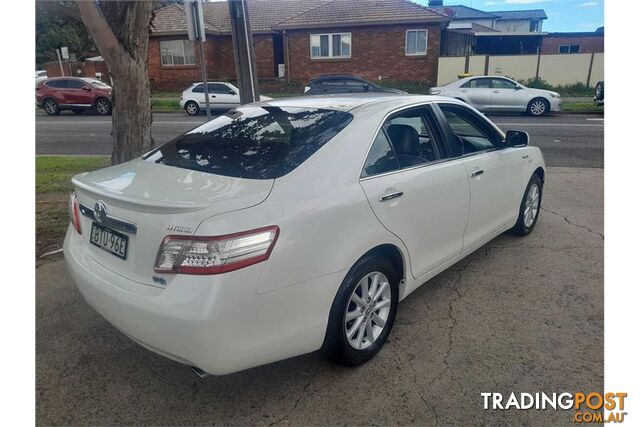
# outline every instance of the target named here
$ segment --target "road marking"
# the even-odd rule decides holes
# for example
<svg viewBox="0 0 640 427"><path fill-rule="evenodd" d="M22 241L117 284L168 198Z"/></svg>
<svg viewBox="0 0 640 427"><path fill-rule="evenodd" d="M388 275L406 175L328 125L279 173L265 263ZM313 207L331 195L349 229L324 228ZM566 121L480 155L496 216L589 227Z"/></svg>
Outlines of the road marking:
<svg viewBox="0 0 640 427"><path fill-rule="evenodd" d="M111 125L111 122L104 121L81 121L83 122L70 121L48 122L36 121L36 124L44 124L49 125L53 124L70 125L93 124L107 124ZM192 121L158 121L152 123L153 125L158 124L202 124L206 122Z"/></svg>
<svg viewBox="0 0 640 427"><path fill-rule="evenodd" d="M588 118L584 120L591 121L599 121L604 122L604 118Z"/></svg>

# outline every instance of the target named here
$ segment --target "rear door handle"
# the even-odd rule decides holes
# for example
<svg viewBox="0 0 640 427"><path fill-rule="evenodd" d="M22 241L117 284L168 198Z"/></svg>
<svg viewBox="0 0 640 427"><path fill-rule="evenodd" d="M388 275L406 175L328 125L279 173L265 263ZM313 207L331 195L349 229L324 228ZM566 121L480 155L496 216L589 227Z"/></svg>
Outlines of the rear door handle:
<svg viewBox="0 0 640 427"><path fill-rule="evenodd" d="M472 178L475 177L482 175L484 172L484 170L477 170L473 172L470 175Z"/></svg>
<svg viewBox="0 0 640 427"><path fill-rule="evenodd" d="M387 201L401 197L405 193L401 192L393 192L395 193L390 193L382 195L377 199L381 202L383 202Z"/></svg>

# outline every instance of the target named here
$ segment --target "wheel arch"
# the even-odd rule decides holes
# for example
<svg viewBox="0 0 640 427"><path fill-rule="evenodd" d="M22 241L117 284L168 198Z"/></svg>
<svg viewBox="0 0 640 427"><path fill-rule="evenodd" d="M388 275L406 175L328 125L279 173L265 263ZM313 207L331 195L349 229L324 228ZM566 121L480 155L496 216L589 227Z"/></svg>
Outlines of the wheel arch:
<svg viewBox="0 0 640 427"><path fill-rule="evenodd" d="M545 180L545 171L540 165L533 173L539 176L540 179L543 184L544 184Z"/></svg>
<svg viewBox="0 0 640 427"><path fill-rule="evenodd" d="M97 96L93 103L94 108L97 105L98 101L102 100L106 100L110 105L112 105L112 101L108 98L105 96Z"/></svg>
<svg viewBox="0 0 640 427"><path fill-rule="evenodd" d="M374 254L384 257L390 260L397 272L400 278L399 293L401 299L404 294L405 288L408 265L405 256L400 248L394 244L390 243L384 243L376 246L366 252L353 263L354 266L358 261L366 256Z"/></svg>

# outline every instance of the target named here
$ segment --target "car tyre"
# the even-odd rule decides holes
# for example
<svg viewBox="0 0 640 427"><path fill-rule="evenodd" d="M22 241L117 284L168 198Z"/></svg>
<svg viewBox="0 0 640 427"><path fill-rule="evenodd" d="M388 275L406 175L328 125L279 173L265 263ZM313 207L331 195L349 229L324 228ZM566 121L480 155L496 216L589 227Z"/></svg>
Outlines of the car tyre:
<svg viewBox="0 0 640 427"><path fill-rule="evenodd" d="M101 115L110 115L112 112L112 106L110 101L105 98L100 98L95 101L95 102L94 106L96 111Z"/></svg>
<svg viewBox="0 0 640 427"><path fill-rule="evenodd" d="M549 101L543 98L535 98L530 101L527 107L527 111L529 115L538 117L546 115L549 111L550 105Z"/></svg>
<svg viewBox="0 0 640 427"><path fill-rule="evenodd" d="M510 231L510 233L519 236L526 236L532 232L537 222L541 208L543 184L539 175L536 172L531 178L524 193L520 206L518 219L515 226Z"/></svg>
<svg viewBox="0 0 640 427"><path fill-rule="evenodd" d="M42 106L43 104L43 108L48 115L56 115L60 114L60 110L59 106L55 100L50 98L44 100Z"/></svg>
<svg viewBox="0 0 640 427"><path fill-rule="evenodd" d="M197 103L193 101L188 101L185 105L184 109L188 115L194 116L199 114L200 110L198 103Z"/></svg>
<svg viewBox="0 0 640 427"><path fill-rule="evenodd" d="M394 323L399 295L399 279L398 274L390 260L377 254L373 253L364 256L349 271L343 281L333 301L324 342L321 351L328 359L345 366L357 366L366 362L375 356L385 343Z"/></svg>
<svg viewBox="0 0 640 427"><path fill-rule="evenodd" d="M597 83L595 89L595 94L596 100L598 100L600 101L604 99L604 81L601 81Z"/></svg>

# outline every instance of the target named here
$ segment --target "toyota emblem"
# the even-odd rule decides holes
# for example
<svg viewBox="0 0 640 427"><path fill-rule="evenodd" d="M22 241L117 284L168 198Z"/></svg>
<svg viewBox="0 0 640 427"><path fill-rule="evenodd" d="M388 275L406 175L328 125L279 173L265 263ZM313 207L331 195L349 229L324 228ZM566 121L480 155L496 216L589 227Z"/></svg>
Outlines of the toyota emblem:
<svg viewBox="0 0 640 427"><path fill-rule="evenodd" d="M99 200L95 203L94 208L94 215L97 222L102 223L104 222L107 216L107 210L106 206L104 202L100 200Z"/></svg>

